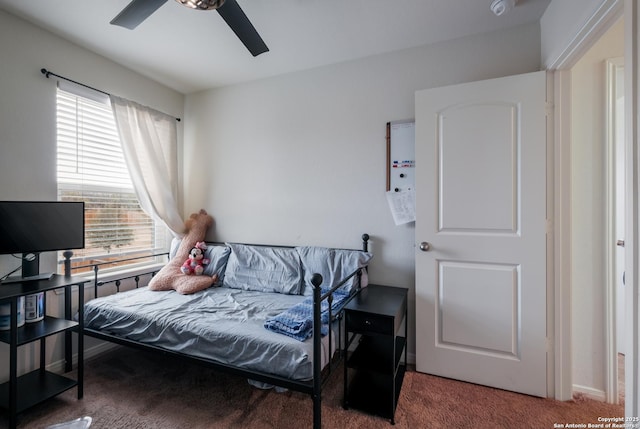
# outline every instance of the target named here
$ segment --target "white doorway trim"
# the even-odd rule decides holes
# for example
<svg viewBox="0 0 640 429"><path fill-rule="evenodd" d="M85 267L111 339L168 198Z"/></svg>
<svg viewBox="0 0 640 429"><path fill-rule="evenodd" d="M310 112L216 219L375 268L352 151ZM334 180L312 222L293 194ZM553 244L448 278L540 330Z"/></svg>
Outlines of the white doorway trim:
<svg viewBox="0 0 640 429"><path fill-rule="evenodd" d="M571 400L573 392L572 378L571 303L571 144L571 79L570 70L590 47L600 38L634 1L629 0L605 0L579 30L559 56L546 66L553 76L553 95L554 105L553 122L554 126L553 143L554 161L550 168L553 172L553 259L553 291L554 305L549 317L553 319L554 345L554 391L549 394L559 400ZM631 393L627 387L627 397ZM624 37L627 45L628 35ZM635 253L629 250L628 255Z"/></svg>
<svg viewBox="0 0 640 429"><path fill-rule="evenodd" d="M605 302L605 400L609 403L618 403L618 341L624 341L623 337L618 338L618 323L617 319L618 307L618 283L617 260L618 262L616 243L618 239L623 239L617 235L617 216L618 212L617 173L619 166L617 160L618 152L617 143L619 135L616 125L619 115L624 113L616 110L617 98L617 91L621 83L618 77L623 70L624 58L610 58L605 61L606 103L606 122L605 195L606 206L605 219L605 241L606 245L605 254L605 277L606 281Z"/></svg>
<svg viewBox="0 0 640 429"><path fill-rule="evenodd" d="M603 0L601 4L593 14L576 33L564 50L554 59L549 61L546 65L547 70L551 71L560 70L570 70L584 54L593 44L597 40L607 31L616 20L622 16L624 8L624 0Z"/></svg>
<svg viewBox="0 0 640 429"><path fill-rule="evenodd" d="M553 257L554 306L550 313L554 318L554 337L554 391L548 394L559 400L571 400L573 395L572 371L571 294L571 239L572 235L571 220L571 109L571 70L557 70L552 73L554 86L554 125L554 159L553 170L554 174L553 207L554 216Z"/></svg>
<svg viewBox="0 0 640 429"><path fill-rule="evenodd" d="M640 306L639 296L640 288L638 281L640 267L639 262L638 217L640 213L638 206L638 192L640 188L638 169L640 162L638 158L638 138L640 131L640 108L639 104L640 94L640 70L639 66L640 52L640 8L636 0L625 0L625 97L626 153L627 166L626 173L626 202L625 237L626 306L625 383L625 416L637 419L640 414L639 370L638 363L640 340L640 322L638 313Z"/></svg>

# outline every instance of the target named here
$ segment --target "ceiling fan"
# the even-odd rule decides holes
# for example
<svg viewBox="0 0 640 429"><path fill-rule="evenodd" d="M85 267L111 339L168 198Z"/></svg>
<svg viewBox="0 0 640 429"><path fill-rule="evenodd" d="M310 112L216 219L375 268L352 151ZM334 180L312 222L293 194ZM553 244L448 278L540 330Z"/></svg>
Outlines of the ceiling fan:
<svg viewBox="0 0 640 429"><path fill-rule="evenodd" d="M254 57L268 51L270 51L254 27L238 4L236 0L175 0L179 3L190 8L201 10L208 10L215 9L251 53ZM168 0L133 0L109 23L130 29L134 29L154 12L164 4Z"/></svg>

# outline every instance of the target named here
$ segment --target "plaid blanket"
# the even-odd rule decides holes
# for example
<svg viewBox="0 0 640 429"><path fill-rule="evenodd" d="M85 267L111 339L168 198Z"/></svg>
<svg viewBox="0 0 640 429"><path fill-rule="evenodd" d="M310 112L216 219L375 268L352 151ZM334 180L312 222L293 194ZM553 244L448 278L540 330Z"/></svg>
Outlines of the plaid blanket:
<svg viewBox="0 0 640 429"><path fill-rule="evenodd" d="M266 320L264 324L265 328L274 332L286 335L296 339L300 341L304 341L312 336L313 332L313 297L309 296L303 301L275 316ZM322 336L327 335L329 322L329 307L328 300L326 299L321 302L321 332ZM350 295L336 291L333 293L332 316L338 310Z"/></svg>

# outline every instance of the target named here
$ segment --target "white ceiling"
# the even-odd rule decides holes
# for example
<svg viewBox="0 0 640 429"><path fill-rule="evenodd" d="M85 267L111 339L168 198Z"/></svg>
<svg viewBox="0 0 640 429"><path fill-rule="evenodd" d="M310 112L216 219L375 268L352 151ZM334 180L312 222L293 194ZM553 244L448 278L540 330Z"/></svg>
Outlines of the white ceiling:
<svg viewBox="0 0 640 429"><path fill-rule="evenodd" d="M108 24L130 0L0 0L0 8L18 16L185 94L201 90L233 84L441 41L539 21L550 0L519 0L510 12L497 18L489 9L492 0L237 0L271 51L254 58L236 37L216 11L199 11L190 9L170 0L133 31Z"/></svg>

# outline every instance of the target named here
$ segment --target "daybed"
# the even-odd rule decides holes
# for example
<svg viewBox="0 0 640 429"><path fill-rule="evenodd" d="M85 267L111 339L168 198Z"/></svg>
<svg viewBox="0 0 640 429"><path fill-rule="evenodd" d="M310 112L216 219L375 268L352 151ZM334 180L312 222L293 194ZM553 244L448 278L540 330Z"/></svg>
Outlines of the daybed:
<svg viewBox="0 0 640 429"><path fill-rule="evenodd" d="M248 378L252 384L262 387L272 385L310 394L313 401L313 427L321 428L321 389L331 370L343 356L341 347L344 343L342 308L367 282L366 267L372 255L367 251L369 236L364 234L362 250L253 245L226 243L208 243L207 257L211 262L205 267L209 274L218 273L218 284L190 295L184 295L171 291L153 291L143 287L91 300L84 305L84 334L120 344L158 351L183 359L194 361ZM94 295L99 296L97 280Z"/></svg>

